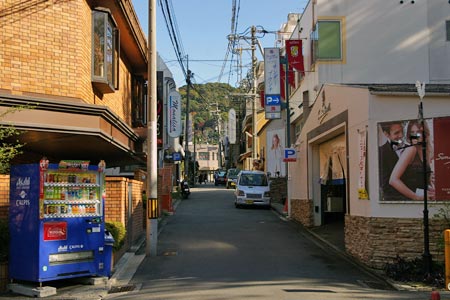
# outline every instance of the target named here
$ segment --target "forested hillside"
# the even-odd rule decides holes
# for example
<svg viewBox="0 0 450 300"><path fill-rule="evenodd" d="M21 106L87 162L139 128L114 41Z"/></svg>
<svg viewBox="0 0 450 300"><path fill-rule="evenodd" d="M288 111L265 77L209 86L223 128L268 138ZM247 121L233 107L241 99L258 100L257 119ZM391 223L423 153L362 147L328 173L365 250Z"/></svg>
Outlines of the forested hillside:
<svg viewBox="0 0 450 300"><path fill-rule="evenodd" d="M207 83L205 84L192 84L190 90L189 96L190 102L190 112L192 112L193 123L197 137L202 136L202 142L208 142L212 144L217 143L219 134L216 130L217 122L219 115L223 123L228 120L228 112L231 107L234 107L238 112L238 102L232 100L230 94L239 93L239 89L233 87L225 83ZM182 120L185 116L186 98L186 90L187 86L183 86L178 89L182 98Z"/></svg>

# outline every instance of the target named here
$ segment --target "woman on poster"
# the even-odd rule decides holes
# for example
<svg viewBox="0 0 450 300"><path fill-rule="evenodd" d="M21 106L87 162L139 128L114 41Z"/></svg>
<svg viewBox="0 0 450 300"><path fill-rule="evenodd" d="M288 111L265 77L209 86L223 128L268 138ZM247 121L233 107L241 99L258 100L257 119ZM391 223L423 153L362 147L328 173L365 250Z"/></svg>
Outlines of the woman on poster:
<svg viewBox="0 0 450 300"><path fill-rule="evenodd" d="M430 133L426 123L423 129L422 125L416 120L408 122L406 137L409 143L405 148L394 168L389 179L389 184L408 199L415 200L424 200L424 189L423 158L422 147L423 135L425 135L427 142L427 152L426 171L427 193L428 199L433 199L435 193L433 185L430 181L431 169L430 165L431 155Z"/></svg>
<svg viewBox="0 0 450 300"><path fill-rule="evenodd" d="M282 163L283 155L283 151L278 134L275 133L272 138L272 145L270 149L271 153L271 158L273 161L273 169L274 175L283 176L284 176L284 173L282 168L283 162Z"/></svg>

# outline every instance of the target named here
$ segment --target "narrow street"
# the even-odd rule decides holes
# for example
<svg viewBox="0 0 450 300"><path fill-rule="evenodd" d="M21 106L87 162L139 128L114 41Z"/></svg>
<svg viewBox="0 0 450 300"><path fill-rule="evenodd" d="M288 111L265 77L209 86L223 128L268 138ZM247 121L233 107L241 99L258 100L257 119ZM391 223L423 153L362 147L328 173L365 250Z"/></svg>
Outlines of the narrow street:
<svg viewBox="0 0 450 300"><path fill-rule="evenodd" d="M210 184L193 187L191 196L179 204L174 215L169 217L159 236L158 257L147 257L140 266L130 283L135 286L134 291L120 294L110 294L108 298L123 299L250 299L429 299L429 293L392 291L390 287L351 264L332 251L319 247L316 242L301 229L280 218L274 211L268 209L252 208L235 209L233 202L233 190L228 190L221 186L216 187Z"/></svg>

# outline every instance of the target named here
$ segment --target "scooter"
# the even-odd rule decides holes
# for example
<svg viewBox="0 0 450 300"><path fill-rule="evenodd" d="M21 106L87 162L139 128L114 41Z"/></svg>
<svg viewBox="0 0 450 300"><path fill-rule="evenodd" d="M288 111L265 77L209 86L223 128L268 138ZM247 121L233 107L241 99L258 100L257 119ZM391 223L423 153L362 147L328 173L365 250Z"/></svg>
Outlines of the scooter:
<svg viewBox="0 0 450 300"><path fill-rule="evenodd" d="M184 180L180 182L180 187L181 195L183 199L187 199L189 197L190 193L190 189L187 181Z"/></svg>

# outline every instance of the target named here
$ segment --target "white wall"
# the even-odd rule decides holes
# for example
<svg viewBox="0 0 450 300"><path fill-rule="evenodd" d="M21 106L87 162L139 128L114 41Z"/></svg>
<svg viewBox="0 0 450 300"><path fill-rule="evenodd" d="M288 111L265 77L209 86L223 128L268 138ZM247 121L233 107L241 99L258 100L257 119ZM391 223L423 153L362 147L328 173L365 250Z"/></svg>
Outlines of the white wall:
<svg viewBox="0 0 450 300"><path fill-rule="evenodd" d="M399 1L373 0L357 1L337 0L333 1L317 0L316 18L327 16L345 17L345 35L344 46L346 50L345 63L339 64L321 63L319 69L319 82L324 83L328 82L341 83L412 83L418 80L429 82L429 63L428 59L429 31L427 25L427 3L423 1L417 1L413 4L406 0L402 5ZM448 11L450 15L450 5Z"/></svg>

